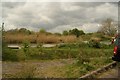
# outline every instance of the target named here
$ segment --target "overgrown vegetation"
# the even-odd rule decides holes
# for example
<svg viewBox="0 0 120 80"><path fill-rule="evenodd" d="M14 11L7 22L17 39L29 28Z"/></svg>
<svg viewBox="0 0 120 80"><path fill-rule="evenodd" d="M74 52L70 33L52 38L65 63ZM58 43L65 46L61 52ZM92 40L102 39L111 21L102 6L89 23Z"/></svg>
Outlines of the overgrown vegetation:
<svg viewBox="0 0 120 80"><path fill-rule="evenodd" d="M113 50L113 45L106 44L102 44L99 42L104 41L110 41L112 36L108 35L103 35L103 34L99 32L95 33L89 33L85 34L82 30L75 29L67 31L64 31L63 34L57 33L51 33L47 32L43 29L42 29L38 32L34 32L26 29L24 28L20 28L22 29L18 29L6 31L4 33L4 39L5 43L3 43L3 52L2 57L3 61L15 61L20 62L18 61L35 60L44 60L63 59L75 59L75 61L73 64L64 66L60 68L54 68L57 72L56 72L52 75L51 75L53 78L55 73L56 77L57 75L69 78L72 78L81 76L89 72L109 63L112 62L111 58L108 58L112 56ZM34 73L34 69L33 67L26 70L23 69L23 71L17 74L19 76L15 76L18 77L23 76L27 78L33 78L35 74L32 73ZM22 48L17 50L16 49L14 50L7 47L7 44L13 44L11 43L18 44L16 43L22 44ZM57 44L55 47L49 48L44 48L42 45L47 43L51 44L53 43ZM31 47L30 44L33 43L37 44L37 46L35 47ZM62 73L60 73L58 74L58 71ZM23 74L19 75L18 74L22 73ZM61 44L58 44L59 42ZM50 74L49 71L48 74ZM30 69L30 73L29 71Z"/></svg>
<svg viewBox="0 0 120 80"><path fill-rule="evenodd" d="M63 76L69 78L79 78L81 76L85 75L86 73L90 73L90 72L95 70L103 66L104 65L108 64L109 63L113 61L109 58L102 58L104 57L99 58L95 58L89 59L91 58L84 58L83 60L83 56L81 60L80 57L78 61L78 62L75 63L71 65L66 66L61 70L64 70L65 74L61 76ZM82 63L81 62L82 59Z"/></svg>
<svg viewBox="0 0 120 80"><path fill-rule="evenodd" d="M29 47L30 44L28 42L24 42L23 45L23 47L22 48L18 50L14 50L7 48L3 48L4 52L3 53L3 60L6 60L17 61L21 59L22 60L32 59L45 60L60 59L76 58L79 56L77 55L87 55L82 57L85 57L83 58L92 57L103 57L108 56L106 57L110 56L108 57L112 56L112 52L113 48L112 50L113 46L111 45L107 45L94 42L90 43L70 43L58 45L56 47L50 48L45 48L41 46L41 44L36 47L32 48L34 47ZM108 53L107 54L107 55L104 54ZM108 51L109 53L106 52Z"/></svg>
<svg viewBox="0 0 120 80"><path fill-rule="evenodd" d="M59 43L63 42L66 43L66 42L68 43L75 42L80 40L85 41L85 40L88 41L93 37L95 38L99 38L101 41L105 41L103 40L107 41L111 39L111 37L115 35L117 30L117 23L115 23L113 19L109 18L108 18L104 20L103 21L101 24L100 30L99 28L98 31L94 33L86 33L82 30L80 30L76 28L72 29L67 31L68 30L63 31L61 35L61 33L52 33L48 32L44 29L40 29L39 32L36 32L28 30L25 28L16 29L12 29L7 31L4 30L4 22L2 25L2 30L1 28L4 38L5 42L8 43L21 43L26 40L30 42L31 43Z"/></svg>
<svg viewBox="0 0 120 80"><path fill-rule="evenodd" d="M38 33L40 34L35 35L37 34L28 35L16 34L6 34L5 37L5 41L8 43L12 44L15 43L13 44L17 43L21 43L26 40L27 41L29 41L31 43L55 43L68 42L68 43L75 42L76 41L76 37L72 35L67 36L63 36L53 35L54 34L47 35L43 33Z"/></svg>

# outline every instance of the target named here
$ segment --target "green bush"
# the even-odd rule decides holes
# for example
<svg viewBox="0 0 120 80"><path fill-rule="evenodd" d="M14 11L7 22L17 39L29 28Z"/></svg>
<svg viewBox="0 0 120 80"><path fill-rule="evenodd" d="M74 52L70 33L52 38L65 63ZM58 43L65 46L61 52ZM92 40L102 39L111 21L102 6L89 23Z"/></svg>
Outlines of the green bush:
<svg viewBox="0 0 120 80"><path fill-rule="evenodd" d="M100 48L100 42L92 40L90 41L89 42L89 47L98 48Z"/></svg>
<svg viewBox="0 0 120 80"><path fill-rule="evenodd" d="M2 59L4 61L19 61L19 56L18 56L16 51L8 48L3 48Z"/></svg>
<svg viewBox="0 0 120 80"><path fill-rule="evenodd" d="M28 57L30 53L29 49L30 47L30 43L27 41L23 41L23 48L22 48L27 59L27 55Z"/></svg>
<svg viewBox="0 0 120 80"><path fill-rule="evenodd" d="M90 46L86 43L80 42L77 43L62 44L57 47L59 48L67 48L71 49L76 48L86 48Z"/></svg>

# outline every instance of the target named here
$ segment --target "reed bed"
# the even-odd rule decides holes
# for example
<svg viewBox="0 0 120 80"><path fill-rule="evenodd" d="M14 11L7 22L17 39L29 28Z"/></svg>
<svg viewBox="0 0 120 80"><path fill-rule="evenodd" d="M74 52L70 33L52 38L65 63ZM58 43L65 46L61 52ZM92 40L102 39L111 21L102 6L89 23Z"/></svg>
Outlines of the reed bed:
<svg viewBox="0 0 120 80"><path fill-rule="evenodd" d="M40 34L33 34L29 35L17 34L6 34L4 38L4 41L11 44L12 43L21 43L25 41L29 41L31 43L59 43L64 42L62 43L67 42L69 43L70 42L75 42L77 40L75 36L74 35L62 36L55 35L51 34L52 35Z"/></svg>

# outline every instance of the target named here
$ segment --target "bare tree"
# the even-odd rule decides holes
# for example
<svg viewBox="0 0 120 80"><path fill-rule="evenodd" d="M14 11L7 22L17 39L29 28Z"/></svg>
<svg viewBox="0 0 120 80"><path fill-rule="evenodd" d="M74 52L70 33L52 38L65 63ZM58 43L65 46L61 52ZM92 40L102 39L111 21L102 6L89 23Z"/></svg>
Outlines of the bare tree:
<svg viewBox="0 0 120 80"><path fill-rule="evenodd" d="M117 24L112 20L114 19L108 18L102 22L102 26L100 27L99 32L100 32L106 35L110 35L110 36L115 34L117 31Z"/></svg>

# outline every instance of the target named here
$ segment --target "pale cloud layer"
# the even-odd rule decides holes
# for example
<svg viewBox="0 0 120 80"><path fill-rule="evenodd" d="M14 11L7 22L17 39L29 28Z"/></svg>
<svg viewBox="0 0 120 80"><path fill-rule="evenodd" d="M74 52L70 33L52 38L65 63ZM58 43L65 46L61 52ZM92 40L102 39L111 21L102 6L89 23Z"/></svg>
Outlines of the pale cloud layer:
<svg viewBox="0 0 120 80"><path fill-rule="evenodd" d="M110 3L106 2L41 2L43 3L39 2L6 2L2 3L2 11L3 15L2 16L5 23L5 28L6 30L23 27L28 29L37 31L41 29L42 28L46 29L47 31L54 32L62 32L63 30L67 30L71 29L76 28L83 30L86 32L94 32L98 30L99 26L99 25L103 20L107 18L111 18L116 21L118 21L118 7L117 3L113 2Z"/></svg>
<svg viewBox="0 0 120 80"><path fill-rule="evenodd" d="M119 2L119 0L1 0L1 2Z"/></svg>

